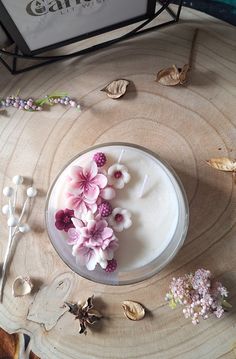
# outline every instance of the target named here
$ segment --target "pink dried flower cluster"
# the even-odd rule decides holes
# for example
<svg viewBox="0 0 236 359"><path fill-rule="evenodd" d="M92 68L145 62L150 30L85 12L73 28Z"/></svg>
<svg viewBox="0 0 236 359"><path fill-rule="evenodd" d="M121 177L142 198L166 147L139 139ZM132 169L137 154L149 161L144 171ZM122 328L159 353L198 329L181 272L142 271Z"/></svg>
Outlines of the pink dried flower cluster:
<svg viewBox="0 0 236 359"><path fill-rule="evenodd" d="M198 324L201 317L206 320L212 312L218 319L222 316L225 310L225 308L230 306L228 302L224 299L229 295L227 289L219 282L212 280L212 276L210 270L199 269L193 274L187 274L181 277L173 278L170 285L170 292L166 294L166 299L171 307L175 308L178 303L184 306L183 313L186 318L191 318L193 324Z"/></svg>
<svg viewBox="0 0 236 359"><path fill-rule="evenodd" d="M110 166L107 170L99 168L106 164L107 160L104 153L100 152L94 155L92 160L83 167L79 166L72 166L68 178L68 184L66 190L66 203L67 209L58 211L55 215L55 225L58 230L64 230L67 234L67 243L72 246L72 253L80 265L85 265L88 270L94 270L98 263L106 272L116 271L117 263L114 257L114 253L118 246L118 240L113 231L121 232L120 231L131 226L130 214L127 210L120 208L113 209L109 201L115 197L115 188L123 188L124 184L128 182L130 176L125 166L119 165L119 185L124 177L124 179L122 187L111 184L109 172ZM113 171L116 176L117 172Z"/></svg>

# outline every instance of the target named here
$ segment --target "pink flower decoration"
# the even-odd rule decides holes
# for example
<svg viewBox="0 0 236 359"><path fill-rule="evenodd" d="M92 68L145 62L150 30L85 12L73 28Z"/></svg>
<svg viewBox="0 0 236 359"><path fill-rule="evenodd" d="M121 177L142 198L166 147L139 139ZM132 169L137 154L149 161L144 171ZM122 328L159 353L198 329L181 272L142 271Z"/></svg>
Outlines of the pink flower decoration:
<svg viewBox="0 0 236 359"><path fill-rule="evenodd" d="M70 177L71 181L70 182L70 187L76 190L77 195L83 195L87 200L95 202L99 196L100 190L104 188L107 184L107 179L105 175L98 173L98 169L97 165L95 161L92 161L83 168L79 166L74 166L71 168Z"/></svg>
<svg viewBox="0 0 236 359"><path fill-rule="evenodd" d="M80 244L82 243L81 236L79 231L79 227L80 228L84 226L84 223L80 220L76 218L73 218L72 220L74 228L70 228L68 231L68 238L67 242L69 245Z"/></svg>
<svg viewBox="0 0 236 359"><path fill-rule="evenodd" d="M68 207L75 210L78 214L87 213L85 212L90 211L93 213L95 213L97 209L97 203L92 200L87 199L87 198L82 196L82 195L77 193L77 190L70 189L72 191L67 193L66 203L67 207Z"/></svg>
<svg viewBox="0 0 236 359"><path fill-rule="evenodd" d="M70 209L66 208L65 210L60 210L56 212L55 217L55 225L58 230L63 230L67 233L69 229L74 227L74 225L72 221L72 217L74 216L74 211Z"/></svg>
<svg viewBox="0 0 236 359"><path fill-rule="evenodd" d="M98 247L102 249L103 251L108 246L111 240L113 240L114 234L113 236L113 231L112 229L108 227L108 223L104 220L92 220L88 221L87 226L80 228L80 233L84 242L86 242L88 246L93 247Z"/></svg>
<svg viewBox="0 0 236 359"><path fill-rule="evenodd" d="M99 220L92 220L88 221L87 226L80 227L76 228L80 235L79 240L73 247L72 254L77 257L77 260L80 265L86 265L89 270L94 270L98 262L102 268L106 268L108 261L112 259L115 251L118 247L118 241L114 234L112 229L107 226L107 222L104 220L97 219Z"/></svg>

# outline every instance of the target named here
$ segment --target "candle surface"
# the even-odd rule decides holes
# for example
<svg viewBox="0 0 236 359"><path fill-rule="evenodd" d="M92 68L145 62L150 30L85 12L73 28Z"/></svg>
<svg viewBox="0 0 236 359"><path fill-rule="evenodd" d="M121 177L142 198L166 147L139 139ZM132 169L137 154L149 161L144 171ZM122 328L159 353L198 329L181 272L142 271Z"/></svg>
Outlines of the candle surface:
<svg viewBox="0 0 236 359"><path fill-rule="evenodd" d="M130 181L126 184L124 188L116 190L116 197L110 201L113 208L119 207L124 208L131 212L132 226L122 232L116 234L119 241L119 247L115 253L119 271L132 271L149 264L163 252L170 242L175 232L178 223L179 211L178 199L173 182L173 177L170 172L163 164L163 163L149 153L135 147L119 145L113 145L109 146L102 146L83 154L77 158L61 173L56 182L50 197L50 210L55 213L59 209L66 208L65 201L65 190L67 181L71 166L79 166L83 167L91 161L95 153L102 152L107 156L107 168L115 163L117 164L122 152L122 157L119 163L126 166L131 177ZM57 233L58 240L66 241L66 233L62 232ZM69 245L66 251L72 251Z"/></svg>

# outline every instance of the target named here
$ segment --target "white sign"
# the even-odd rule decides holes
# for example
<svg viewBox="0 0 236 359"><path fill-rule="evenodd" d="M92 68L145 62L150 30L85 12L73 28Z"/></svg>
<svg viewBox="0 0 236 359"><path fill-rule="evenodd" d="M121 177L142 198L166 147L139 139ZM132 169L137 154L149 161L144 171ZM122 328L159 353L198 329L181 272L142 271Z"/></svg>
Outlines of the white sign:
<svg viewBox="0 0 236 359"><path fill-rule="evenodd" d="M115 26L120 23L143 16L147 13L148 0L1 0L1 1L24 40L31 52L32 51L66 41L81 36L85 36L111 26Z"/></svg>

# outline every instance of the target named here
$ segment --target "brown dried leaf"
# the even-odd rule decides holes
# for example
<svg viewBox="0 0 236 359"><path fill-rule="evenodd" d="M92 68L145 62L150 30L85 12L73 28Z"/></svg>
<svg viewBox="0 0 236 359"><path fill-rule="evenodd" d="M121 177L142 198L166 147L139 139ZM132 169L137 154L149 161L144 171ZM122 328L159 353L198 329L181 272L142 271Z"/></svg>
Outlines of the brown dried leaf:
<svg viewBox="0 0 236 359"><path fill-rule="evenodd" d="M160 70L157 74L156 82L166 86L175 86L180 84L184 84L187 80L189 71L190 71L190 67L188 64L184 64L183 68L177 68L176 65L172 65L172 67Z"/></svg>
<svg viewBox="0 0 236 359"><path fill-rule="evenodd" d="M232 160L228 158L224 157L220 158L213 158L209 160L206 161L210 166L216 169L221 171L234 172L236 171L236 160Z"/></svg>
<svg viewBox="0 0 236 359"><path fill-rule="evenodd" d="M127 87L129 85L129 81L124 79L119 79L113 81L104 87L101 91L107 92L106 93L108 97L113 99L117 99L121 97L126 93Z"/></svg>
<svg viewBox="0 0 236 359"><path fill-rule="evenodd" d="M143 306L139 303L132 301L123 301L122 308L123 306L124 311L124 315L129 319L135 321L143 319L143 318L145 315L145 310Z"/></svg>

